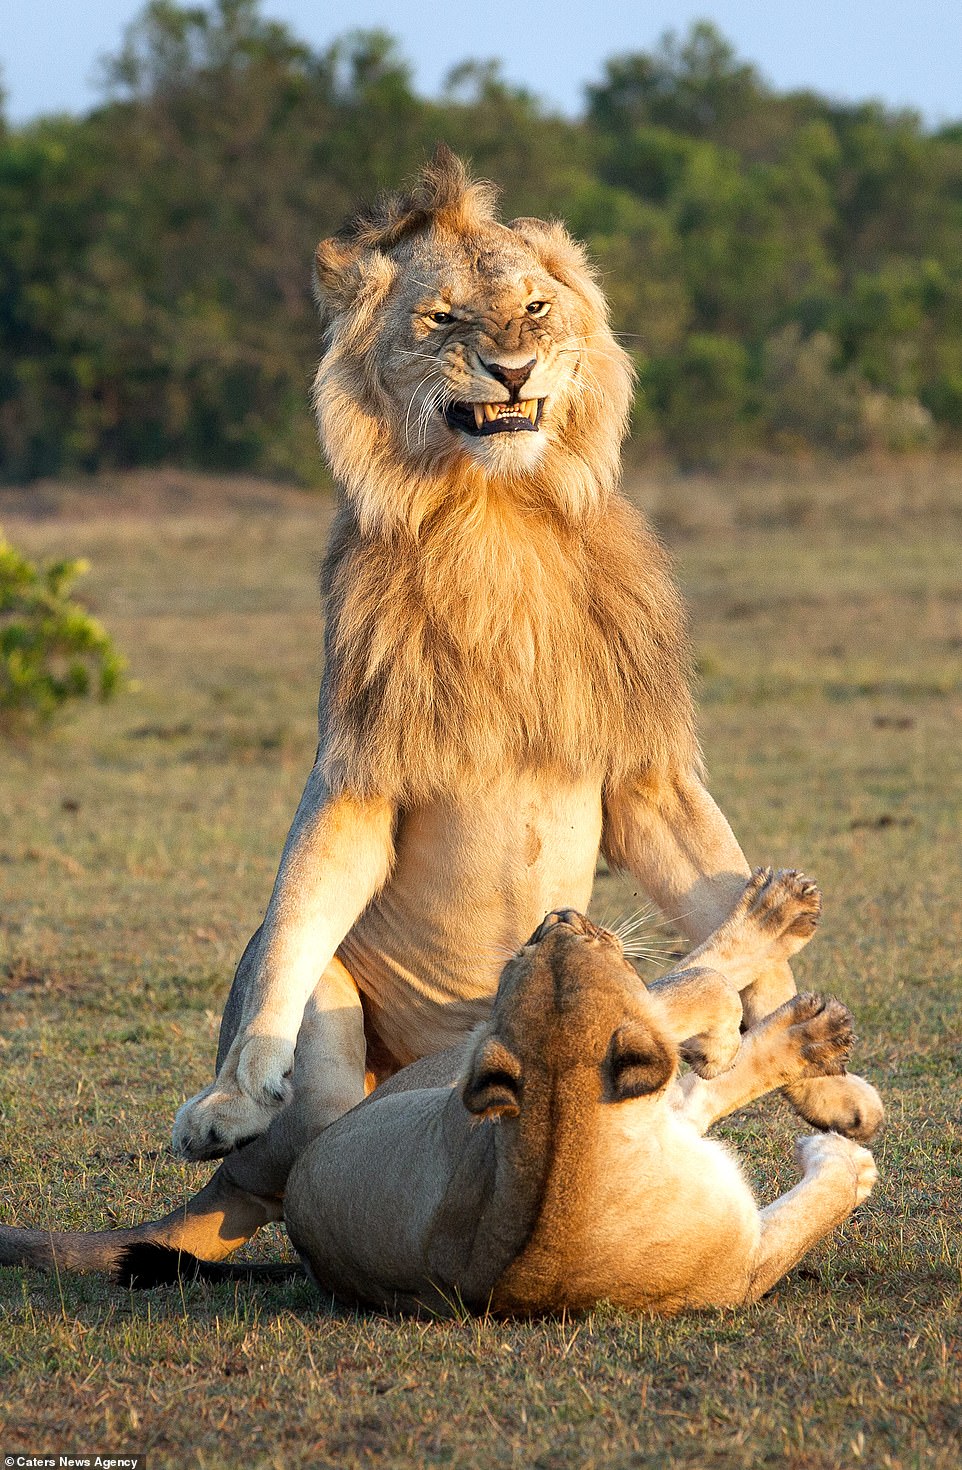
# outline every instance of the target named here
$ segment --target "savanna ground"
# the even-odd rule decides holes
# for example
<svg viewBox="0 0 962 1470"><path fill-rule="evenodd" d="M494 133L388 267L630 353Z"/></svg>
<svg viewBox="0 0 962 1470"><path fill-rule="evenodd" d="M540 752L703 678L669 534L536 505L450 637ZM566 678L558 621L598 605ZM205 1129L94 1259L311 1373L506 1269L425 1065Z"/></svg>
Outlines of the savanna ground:
<svg viewBox="0 0 962 1470"><path fill-rule="evenodd" d="M824 886L825 923L796 966L800 985L836 991L856 1010L859 1066L884 1092L889 1118L876 1148L881 1183L854 1219L755 1308L659 1322L602 1308L581 1320L507 1324L491 1320L412 1324L327 1308L304 1283L264 1288L195 1285L135 1295L95 1280L0 1271L1 1452L140 1451L156 1466L539 1467L957 1466L962 1458L960 1311L962 936L962 466L916 466L902 470L806 473L737 484L645 480L634 488L673 545L690 602L701 675L702 730L712 788L753 860L805 866ZM135 685L113 704L70 713L47 736L0 752L0 1178L3 1221L101 1227L158 1212L199 1185L209 1169L176 1163L165 1150L175 1106L209 1077L219 1014L234 963L264 908L284 835L312 756L320 642L315 575L330 511L324 499L263 486L160 477L2 494L0 512L10 537L32 556L87 555L94 566L83 592L127 652ZM791 1140L804 1127L774 1098L727 1126L765 1200L792 1182ZM640 904L628 884L602 875L595 912L613 916Z"/></svg>

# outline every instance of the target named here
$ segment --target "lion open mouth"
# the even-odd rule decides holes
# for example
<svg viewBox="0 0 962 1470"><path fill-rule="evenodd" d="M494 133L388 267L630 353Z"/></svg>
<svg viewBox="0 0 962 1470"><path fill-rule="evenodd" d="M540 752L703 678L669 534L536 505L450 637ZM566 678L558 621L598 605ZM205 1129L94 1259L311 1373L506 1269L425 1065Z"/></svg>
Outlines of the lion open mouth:
<svg viewBox="0 0 962 1470"><path fill-rule="evenodd" d="M441 411L448 426L454 430L475 436L538 430L545 399L531 399L512 404L454 402L447 405Z"/></svg>

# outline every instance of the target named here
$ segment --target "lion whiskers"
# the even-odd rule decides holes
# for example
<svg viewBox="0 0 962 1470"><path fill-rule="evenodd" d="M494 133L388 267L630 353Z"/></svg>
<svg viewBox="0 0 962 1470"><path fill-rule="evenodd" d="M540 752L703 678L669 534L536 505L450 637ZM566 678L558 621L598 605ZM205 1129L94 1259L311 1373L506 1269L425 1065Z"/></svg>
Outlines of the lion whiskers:
<svg viewBox="0 0 962 1470"><path fill-rule="evenodd" d="M665 927L665 921L653 904L644 904L609 928L622 945L626 957L664 963L672 957L673 949L667 936L659 937L656 931Z"/></svg>
<svg viewBox="0 0 962 1470"><path fill-rule="evenodd" d="M422 447L426 445L428 429L432 415L439 409L450 395L450 390L444 380L440 385L436 386L429 394L425 395L418 419L418 442Z"/></svg>
<svg viewBox="0 0 962 1470"><path fill-rule="evenodd" d="M439 380L443 383L444 374L442 369L438 367L431 372L426 373L412 391L405 416L404 431L404 438L407 449L412 449L409 432L411 414L417 397L421 390L432 384L435 380ZM435 392L437 388L431 388L431 393ZM420 421L420 412L418 422Z"/></svg>

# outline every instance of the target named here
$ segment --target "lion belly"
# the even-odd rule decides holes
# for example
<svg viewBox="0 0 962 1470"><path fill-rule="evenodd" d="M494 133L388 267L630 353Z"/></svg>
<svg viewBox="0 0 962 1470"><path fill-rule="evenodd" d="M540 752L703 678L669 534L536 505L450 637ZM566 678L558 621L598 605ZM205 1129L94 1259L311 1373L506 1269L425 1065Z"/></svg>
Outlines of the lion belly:
<svg viewBox="0 0 962 1470"><path fill-rule="evenodd" d="M344 940L337 953L361 990L374 1028L393 1056L403 1064L456 1043L479 1021L487 1017L504 960L525 941L547 912L561 906L586 909L592 888L602 822L600 781L566 784L523 775L504 776L482 790L415 809L402 816L396 840L396 860L390 879Z"/></svg>

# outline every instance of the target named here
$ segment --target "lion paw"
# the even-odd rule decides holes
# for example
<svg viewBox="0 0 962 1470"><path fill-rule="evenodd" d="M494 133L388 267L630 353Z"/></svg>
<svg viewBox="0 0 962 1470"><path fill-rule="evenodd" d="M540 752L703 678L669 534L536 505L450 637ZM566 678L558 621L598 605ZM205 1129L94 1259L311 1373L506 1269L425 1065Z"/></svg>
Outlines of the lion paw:
<svg viewBox="0 0 962 1470"><path fill-rule="evenodd" d="M294 1043L274 1036L254 1036L247 1040L241 1048L237 1064L237 1080L244 1093L264 1106L274 1108L289 1101L291 1096L291 1077L294 1061Z"/></svg>
<svg viewBox="0 0 962 1470"><path fill-rule="evenodd" d="M878 1173L872 1154L869 1150L854 1141L835 1132L828 1132L800 1139L796 1145L796 1155L802 1174L810 1175L835 1166L844 1169L853 1181L856 1206L867 1198L877 1181Z"/></svg>
<svg viewBox="0 0 962 1470"><path fill-rule="evenodd" d="M883 1122L884 1110L880 1096L874 1087L859 1076L847 1073L839 1076L824 1076L785 1087L785 1094L799 1113L812 1125L864 1143L874 1136Z"/></svg>
<svg viewBox="0 0 962 1470"><path fill-rule="evenodd" d="M816 884L799 871L791 869L774 871L770 868L759 868L754 871L731 918L750 927L765 944L772 959L788 959L808 942L817 927L821 911L821 894Z"/></svg>
<svg viewBox="0 0 962 1470"><path fill-rule="evenodd" d="M789 1039L806 1075L816 1077L842 1075L851 1056L855 1040L852 1015L844 1005L836 999L805 991L793 997L782 1009L787 1013Z"/></svg>
<svg viewBox="0 0 962 1470"><path fill-rule="evenodd" d="M232 1051L214 1083L183 1104L176 1115L172 1139L173 1152L186 1159L200 1160L220 1157L263 1133L276 1115L290 1100L292 1090L290 1076L293 1063L293 1046L275 1038L253 1037L237 1052Z"/></svg>

